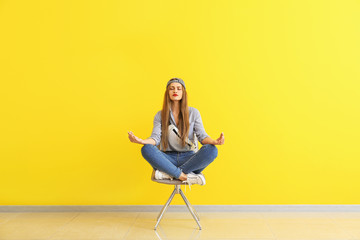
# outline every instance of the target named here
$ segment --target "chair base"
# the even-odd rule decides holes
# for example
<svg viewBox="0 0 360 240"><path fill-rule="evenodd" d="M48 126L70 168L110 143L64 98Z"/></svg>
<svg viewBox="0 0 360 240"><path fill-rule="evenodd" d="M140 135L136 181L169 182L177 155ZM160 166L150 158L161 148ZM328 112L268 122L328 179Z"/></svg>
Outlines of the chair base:
<svg viewBox="0 0 360 240"><path fill-rule="evenodd" d="M175 185L175 187L172 193L166 203L163 207L159 214L157 218L157 222L155 226L154 230L156 230L164 214L171 202L175 195L176 194L180 194L182 197L188 209L192 215L197 224L199 228L200 231L202 228L199 221L201 220L193 207L190 203L181 189L180 185Z"/></svg>

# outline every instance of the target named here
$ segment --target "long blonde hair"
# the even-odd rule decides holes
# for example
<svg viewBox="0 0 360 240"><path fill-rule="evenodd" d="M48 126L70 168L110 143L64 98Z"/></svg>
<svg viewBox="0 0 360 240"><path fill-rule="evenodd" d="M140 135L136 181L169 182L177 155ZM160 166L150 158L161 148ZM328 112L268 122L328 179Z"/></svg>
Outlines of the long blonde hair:
<svg viewBox="0 0 360 240"><path fill-rule="evenodd" d="M183 148L185 146L185 142L188 136L189 132L189 113L187 93L185 88L181 85L182 87L183 93L182 98L180 101L180 109L178 123L177 127L178 127L179 132ZM168 145L168 129L170 117L170 109L172 100L170 99L169 92L170 85L169 85L166 90L164 96L163 107L161 113L161 128L162 130L161 141L164 151L167 149Z"/></svg>

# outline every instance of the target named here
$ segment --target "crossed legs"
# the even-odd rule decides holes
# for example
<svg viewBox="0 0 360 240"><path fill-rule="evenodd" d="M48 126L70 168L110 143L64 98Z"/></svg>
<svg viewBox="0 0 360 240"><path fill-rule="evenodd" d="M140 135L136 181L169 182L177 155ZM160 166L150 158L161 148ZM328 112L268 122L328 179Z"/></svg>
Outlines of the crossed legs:
<svg viewBox="0 0 360 240"><path fill-rule="evenodd" d="M211 144L206 144L201 147L197 152L179 166L177 166L178 162L170 156L165 153L161 151L155 146L151 144L145 144L141 149L142 156L147 160L152 167L161 171L165 172L174 177L181 180L187 180L187 173L193 172L197 174L204 170L212 161L217 157L218 151L216 146Z"/></svg>

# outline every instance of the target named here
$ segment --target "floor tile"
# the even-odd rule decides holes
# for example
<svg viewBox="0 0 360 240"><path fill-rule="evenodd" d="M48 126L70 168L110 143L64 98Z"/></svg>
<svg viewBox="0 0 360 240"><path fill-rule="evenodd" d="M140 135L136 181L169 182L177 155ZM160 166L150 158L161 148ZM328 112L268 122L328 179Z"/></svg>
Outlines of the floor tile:
<svg viewBox="0 0 360 240"><path fill-rule="evenodd" d="M130 228L134 223L139 213L129 212L81 212L75 219L65 226L62 229L52 236L51 240L70 239L78 240L83 239L122 239L126 235Z"/></svg>
<svg viewBox="0 0 360 240"><path fill-rule="evenodd" d="M159 212L27 212L17 213L0 213L0 240L133 240L143 240L148 239L163 240L167 239L180 240L188 239L211 240L241 239L264 240L313 240L317 239L328 240L360 240L360 213L354 212L247 212L198 212L202 229L200 231L190 212L166 212L157 230L154 229Z"/></svg>
<svg viewBox="0 0 360 240"><path fill-rule="evenodd" d="M17 239L26 240L35 239L37 240L48 239L55 233L65 225L71 221L79 213L73 212L33 212L27 212L18 214L4 223L0 225L0 240L6 239L7 240L13 240Z"/></svg>

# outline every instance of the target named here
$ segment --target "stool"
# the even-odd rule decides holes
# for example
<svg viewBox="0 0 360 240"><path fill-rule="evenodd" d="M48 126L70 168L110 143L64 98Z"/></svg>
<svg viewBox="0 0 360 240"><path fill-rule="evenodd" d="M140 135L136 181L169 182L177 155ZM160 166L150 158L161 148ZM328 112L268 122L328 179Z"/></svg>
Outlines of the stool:
<svg viewBox="0 0 360 240"><path fill-rule="evenodd" d="M181 189L181 185L185 185L187 183L183 183L180 179L168 180L161 180L155 179L155 170L153 170L151 178L152 181L159 183L171 185L174 185L174 189L169 198L163 207L159 214L157 218L157 222L154 229L156 230L164 214L171 202L175 195L176 194L180 194L182 197L188 209L192 215L199 227L199 230L201 230L200 219L198 215L193 207L190 203Z"/></svg>

